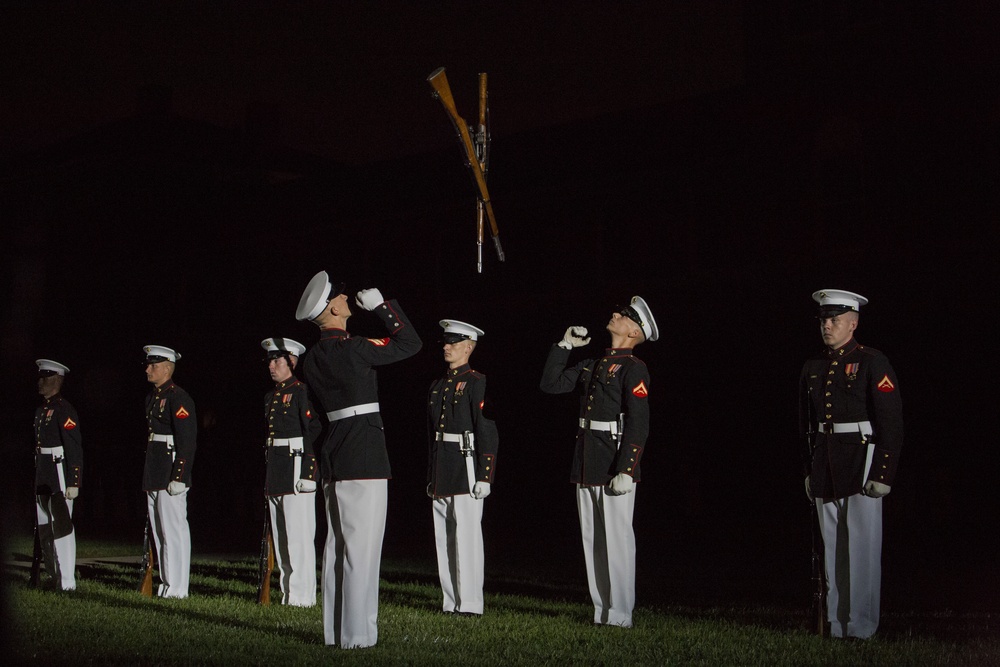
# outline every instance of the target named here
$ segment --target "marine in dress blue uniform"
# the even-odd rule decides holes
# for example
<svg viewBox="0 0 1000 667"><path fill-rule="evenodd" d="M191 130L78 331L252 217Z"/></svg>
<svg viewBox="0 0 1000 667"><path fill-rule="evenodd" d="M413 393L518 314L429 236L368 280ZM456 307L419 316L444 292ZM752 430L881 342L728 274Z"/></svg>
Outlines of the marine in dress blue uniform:
<svg viewBox="0 0 1000 667"><path fill-rule="evenodd" d="M800 377L800 430L803 436L814 433L815 443L807 468L806 494L816 505L823 537L827 594L827 613L832 637L868 638L874 634L879 624L882 528L882 499L893 485L903 439L903 420L898 378L884 353L859 343L853 336L859 321L859 309L868 299L852 292L829 289L815 292L812 297L819 305L820 332L826 348L804 364Z"/></svg>
<svg viewBox="0 0 1000 667"><path fill-rule="evenodd" d="M431 383L428 396L429 457L427 494L434 500L432 504L438 567L443 595L443 612L477 615L483 614L484 555L481 523L485 498L489 495L495 472L498 437L495 422L484 415L486 387L486 376L470 368L469 358L483 331L469 324L455 320L442 320L444 357L448 365L445 375Z"/></svg>
<svg viewBox="0 0 1000 667"><path fill-rule="evenodd" d="M303 345L289 338L268 338L261 342L275 387L264 395L264 414L267 427L265 492L267 496L274 551L278 567L282 604L310 607L316 604L316 559L315 542L316 520L315 496L318 469L313 447L322 427L312 408L306 386L293 375L297 360L306 349Z"/></svg>
<svg viewBox="0 0 1000 667"><path fill-rule="evenodd" d="M581 396L577 435L570 478L577 488L577 501L589 586L594 608L594 623L630 627L635 603L635 538L632 526L636 483L640 481L640 462L649 433L650 413L649 407L650 377L646 365L634 355L634 347L644 341L658 340L658 329L649 307L641 297L636 296L619 312L614 312L606 327L613 343L601 357L588 359L569 366L570 351L591 341L584 326L570 326L562 339L550 349L540 385L543 392L556 394L579 391Z"/></svg>
<svg viewBox="0 0 1000 667"><path fill-rule="evenodd" d="M408 358L420 350L421 341L396 300L385 300L377 288L358 291L355 303L379 317L390 335L383 338L351 337L345 328L352 311L342 285L334 287L325 271L318 272L307 286L296 309L296 319L315 323L320 329L320 340L301 358L301 367L315 406L326 418L319 457L326 504L328 535L322 560L324 643L345 648L362 648L377 644L378 589L381 553L387 505L387 481L391 476L378 400L376 368Z"/></svg>
<svg viewBox="0 0 1000 667"><path fill-rule="evenodd" d="M45 566L55 588L59 590L72 590L76 588L75 573L76 551L75 532L72 520L73 506L81 485L83 455L80 421L75 409L60 393L69 368L59 362L40 358L36 363L38 370L38 390L44 401L35 411L34 425L35 447L35 487L37 526Z"/></svg>
<svg viewBox="0 0 1000 667"><path fill-rule="evenodd" d="M172 598L187 598L189 591L191 544L187 513L187 494L192 484L192 470L197 443L197 421L194 402L188 393L172 381L175 364L182 357L174 349L158 345L146 345L144 349L147 380L155 386L146 399L146 415L148 431L142 489L146 492L148 516L157 554L160 579L157 596Z"/></svg>

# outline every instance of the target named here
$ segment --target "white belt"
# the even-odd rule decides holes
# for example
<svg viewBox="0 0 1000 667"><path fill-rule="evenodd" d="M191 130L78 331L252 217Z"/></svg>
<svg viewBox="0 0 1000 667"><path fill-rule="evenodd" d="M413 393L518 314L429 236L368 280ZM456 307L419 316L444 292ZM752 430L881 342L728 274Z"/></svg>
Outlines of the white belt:
<svg viewBox="0 0 1000 667"><path fill-rule="evenodd" d="M294 451L303 451L303 444L304 440L303 437L295 437L293 438L282 438L268 439L269 446L278 447L288 447Z"/></svg>
<svg viewBox="0 0 1000 667"><path fill-rule="evenodd" d="M475 440L474 434L470 432L468 434L460 433L453 433L435 432L435 440L440 441L461 443L460 450L465 455L467 478L469 486L469 493L471 497L476 482L475 465L472 446ZM466 435L468 438L468 450L464 448Z"/></svg>
<svg viewBox="0 0 1000 667"><path fill-rule="evenodd" d="M459 433L449 433L435 432L435 440L439 441L463 443L463 434ZM470 433L468 435L470 445L474 442L475 438L474 434Z"/></svg>
<svg viewBox="0 0 1000 667"><path fill-rule="evenodd" d="M37 449L40 454L52 456L57 472L61 492L65 493L66 488L64 468L62 462L63 462L64 448L61 446L51 448L39 447Z"/></svg>
<svg viewBox="0 0 1000 667"><path fill-rule="evenodd" d="M332 422L353 416L379 412L379 405L376 401L372 403L362 404L326 413L328 421Z"/></svg>
<svg viewBox="0 0 1000 667"><path fill-rule="evenodd" d="M162 434L149 433L149 442L162 442L166 443L168 452L173 463L176 459L176 453L174 445L174 436Z"/></svg>
<svg viewBox="0 0 1000 667"><path fill-rule="evenodd" d="M617 422L600 421L592 420L588 420L584 418L579 418L579 424L580 428L598 431L606 431L614 435L618 435L618 426Z"/></svg>
<svg viewBox="0 0 1000 667"><path fill-rule="evenodd" d="M871 435L873 431L872 426L870 421L861 421L863 422L837 423L829 424L824 422L818 423L818 429L820 433L829 433L828 427L832 426L832 433L851 433L858 432L864 435Z"/></svg>

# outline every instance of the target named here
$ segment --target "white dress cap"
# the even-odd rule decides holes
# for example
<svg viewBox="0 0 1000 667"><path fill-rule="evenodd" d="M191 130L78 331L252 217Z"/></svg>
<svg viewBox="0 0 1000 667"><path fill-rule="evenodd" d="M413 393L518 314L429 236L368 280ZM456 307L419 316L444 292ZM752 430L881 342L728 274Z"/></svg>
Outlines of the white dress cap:
<svg viewBox="0 0 1000 667"><path fill-rule="evenodd" d="M827 310L833 312L845 312L848 310L858 312L860 307L868 303L868 299L858 294L844 290L828 289L813 292L812 297L820 306L820 311Z"/></svg>
<svg viewBox="0 0 1000 667"><path fill-rule="evenodd" d="M658 339L658 326L648 306L642 297L638 296L633 296L631 300L630 305L640 317L640 321L638 323L642 329L646 340L650 341L654 341Z"/></svg>
<svg viewBox="0 0 1000 667"><path fill-rule="evenodd" d="M63 376L71 370L64 365L55 361L47 359L38 359L35 363L37 364L39 372L43 372L47 375L51 375L54 374Z"/></svg>
<svg viewBox="0 0 1000 667"><path fill-rule="evenodd" d="M457 342L458 340L467 339L477 341L479 336L484 335L484 331L472 325L456 320L445 319L438 322L444 331L446 342ZM454 340L446 340L449 338L454 338Z"/></svg>
<svg viewBox="0 0 1000 667"><path fill-rule="evenodd" d="M147 363L156 363L162 361L168 361L175 362L181 358L181 355L171 348L158 345L147 345L142 348L147 355L146 360Z"/></svg>
<svg viewBox="0 0 1000 667"><path fill-rule="evenodd" d="M300 356L306 349L304 345L296 341L289 338L267 338L261 342L261 346L269 353L282 353L286 352L294 356Z"/></svg>
<svg viewBox="0 0 1000 667"><path fill-rule="evenodd" d="M311 321L320 315L330 299L330 295L332 288L327 271L320 271L310 280L301 297L297 307L295 316L298 321Z"/></svg>

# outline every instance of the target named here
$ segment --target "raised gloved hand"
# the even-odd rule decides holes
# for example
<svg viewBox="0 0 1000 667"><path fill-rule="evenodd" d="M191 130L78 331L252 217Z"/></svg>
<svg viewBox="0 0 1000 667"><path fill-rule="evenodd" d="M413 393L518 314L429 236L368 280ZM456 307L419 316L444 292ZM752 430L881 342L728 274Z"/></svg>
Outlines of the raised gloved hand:
<svg viewBox="0 0 1000 667"><path fill-rule="evenodd" d="M890 493L891 488L890 486L870 479L865 485L863 491L864 495L874 498L880 498Z"/></svg>
<svg viewBox="0 0 1000 667"><path fill-rule="evenodd" d="M308 493L315 492L317 487L317 483L315 481L307 479L299 479L296 484L296 490L301 493Z"/></svg>
<svg viewBox="0 0 1000 667"><path fill-rule="evenodd" d="M491 491L491 487L490 483L484 482L476 482L471 493L472 497L478 500L482 500L489 495Z"/></svg>
<svg viewBox="0 0 1000 667"><path fill-rule="evenodd" d="M182 482L176 481L172 481L168 484L167 491L170 496L175 496L185 492L188 486Z"/></svg>
<svg viewBox="0 0 1000 667"><path fill-rule="evenodd" d="M367 311L372 311L386 301L380 292L377 288L367 288L359 291L356 296L356 302L358 306Z"/></svg>
<svg viewBox="0 0 1000 667"><path fill-rule="evenodd" d="M814 497L812 493L810 481L810 476L805 477L805 491L808 499L810 503L815 502Z"/></svg>
<svg viewBox="0 0 1000 667"><path fill-rule="evenodd" d="M77 498L79 494L79 487L70 486L65 489L65 498L68 500L73 500Z"/></svg>
<svg viewBox="0 0 1000 667"><path fill-rule="evenodd" d="M609 482L609 493L616 496L626 494L633 491L634 482L633 478L625 473L619 473Z"/></svg>
<svg viewBox="0 0 1000 667"><path fill-rule="evenodd" d="M586 327L580 326L570 326L566 331L562 340L557 343L558 346L568 350L576 347L580 347L590 342L590 337L587 336L588 332Z"/></svg>

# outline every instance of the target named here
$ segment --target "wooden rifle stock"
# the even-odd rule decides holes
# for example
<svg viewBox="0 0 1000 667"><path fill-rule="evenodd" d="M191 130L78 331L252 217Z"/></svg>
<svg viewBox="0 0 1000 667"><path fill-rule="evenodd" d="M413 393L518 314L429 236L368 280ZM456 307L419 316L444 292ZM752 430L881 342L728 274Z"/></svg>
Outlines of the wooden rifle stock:
<svg viewBox="0 0 1000 667"><path fill-rule="evenodd" d="M143 571L142 578L139 587L139 591L143 596L152 597L153 569L153 547L150 538L150 524L148 516L147 518L144 530L143 551L142 567Z"/></svg>
<svg viewBox="0 0 1000 667"><path fill-rule="evenodd" d="M466 161L471 171L479 193L479 198L483 205L500 262L504 260L504 254L500 244L498 228L489 194L483 169L479 161L468 126L464 119L458 114L450 87L445 74L445 68L441 67L430 74L427 79L434 91L434 95L440 100L456 129L466 157ZM485 79L481 79L481 86L485 86Z"/></svg>
<svg viewBox="0 0 1000 667"><path fill-rule="evenodd" d="M264 530L261 543L261 549L259 561L259 574L257 594L259 605L270 606L270 583L275 561L274 555L273 540L271 533L270 513L267 500L265 495L265 511Z"/></svg>

